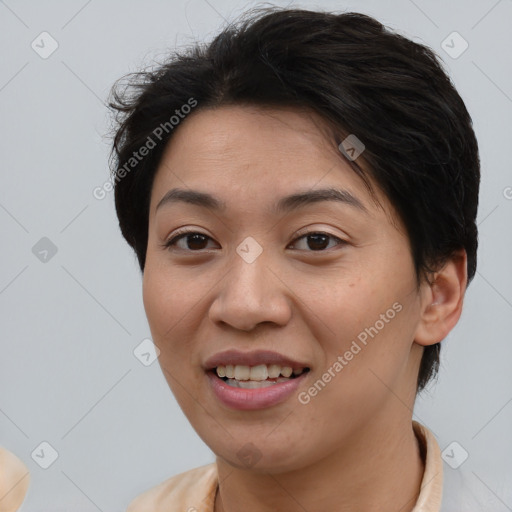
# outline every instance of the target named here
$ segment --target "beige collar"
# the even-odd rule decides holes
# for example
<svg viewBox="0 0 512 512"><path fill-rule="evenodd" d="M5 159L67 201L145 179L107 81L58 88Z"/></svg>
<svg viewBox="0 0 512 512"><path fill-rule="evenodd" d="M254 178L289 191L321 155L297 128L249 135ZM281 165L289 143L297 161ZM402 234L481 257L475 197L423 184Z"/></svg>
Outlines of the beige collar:
<svg viewBox="0 0 512 512"><path fill-rule="evenodd" d="M431 431L416 421L413 421L413 428L420 445L420 449L424 457L425 469L421 484L421 489L415 506L412 512L439 512L441 507L443 480L443 467L440 449L436 439Z"/></svg>
<svg viewBox="0 0 512 512"><path fill-rule="evenodd" d="M198 467L175 476L150 489L137 497L129 506L126 512L181 512L189 510L196 512L213 512L216 494L218 487L217 465L213 463L205 466ZM440 512L443 480L443 466L439 447L435 437L430 430L417 422L413 421L413 429L419 442L422 456L424 458L425 468L421 484L421 489L415 506L412 512Z"/></svg>

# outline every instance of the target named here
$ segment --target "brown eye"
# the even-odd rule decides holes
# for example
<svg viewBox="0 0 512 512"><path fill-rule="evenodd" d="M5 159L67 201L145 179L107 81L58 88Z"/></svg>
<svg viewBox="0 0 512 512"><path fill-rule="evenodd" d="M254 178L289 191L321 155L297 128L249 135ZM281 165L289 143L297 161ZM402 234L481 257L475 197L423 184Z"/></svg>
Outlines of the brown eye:
<svg viewBox="0 0 512 512"><path fill-rule="evenodd" d="M213 240L209 236L199 232L187 231L180 232L170 240L163 245L167 248L176 248L179 250L197 252L206 249L208 240ZM338 242L333 245L346 245L346 242L335 236L324 232L309 232L297 238L294 242L295 245L298 240L306 239L306 247L298 250L305 250L309 252L325 252L326 249L329 249L329 241ZM178 243L184 241L180 246Z"/></svg>
<svg viewBox="0 0 512 512"><path fill-rule="evenodd" d="M176 247L177 246L179 250L189 250L193 252L202 250L206 248L205 246L208 239L212 240L209 236L199 232L187 231L183 231L164 244L166 248ZM182 240L186 241L181 247L176 244Z"/></svg>
<svg viewBox="0 0 512 512"><path fill-rule="evenodd" d="M320 232L311 232L303 235L296 239L295 243L297 240L306 239L306 246L310 251L317 252L322 252L328 247L329 243L329 238L339 243L336 245L345 245L346 242L335 236L328 233Z"/></svg>

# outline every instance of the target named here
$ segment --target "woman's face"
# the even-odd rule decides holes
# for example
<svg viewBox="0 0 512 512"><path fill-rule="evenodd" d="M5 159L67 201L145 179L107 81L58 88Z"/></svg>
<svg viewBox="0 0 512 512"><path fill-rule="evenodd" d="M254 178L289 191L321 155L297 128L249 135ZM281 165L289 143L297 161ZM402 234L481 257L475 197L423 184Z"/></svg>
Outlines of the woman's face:
<svg viewBox="0 0 512 512"><path fill-rule="evenodd" d="M151 197L147 254L143 280L143 299L153 339L160 351L159 362L176 399L195 430L216 455L239 467L252 460L256 468L275 473L307 466L370 436L376 437L411 414L422 348L414 342L423 299L418 291L408 239L388 200L377 190L380 208L334 145L330 145L321 134L319 118L288 109L274 110L234 106L195 112L179 125L165 152L154 181ZM210 194L224 208L176 197L161 201L172 190ZM330 188L340 191L338 200L283 200L294 194L311 194ZM297 377L248 382L247 378L261 379L277 370L287 376L287 365L298 371L309 368ZM221 379L211 367L232 365L239 384ZM178 230L197 234L177 238ZM240 352L229 359L225 351ZM232 370L219 368L221 375Z"/></svg>

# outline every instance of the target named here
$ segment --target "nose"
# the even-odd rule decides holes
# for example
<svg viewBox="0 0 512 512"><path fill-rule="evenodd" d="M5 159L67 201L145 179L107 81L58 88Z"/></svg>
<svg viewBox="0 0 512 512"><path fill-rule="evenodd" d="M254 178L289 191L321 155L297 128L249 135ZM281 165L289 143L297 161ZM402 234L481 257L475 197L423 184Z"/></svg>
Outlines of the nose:
<svg viewBox="0 0 512 512"><path fill-rule="evenodd" d="M252 264L246 261L237 254L234 255L234 260L228 272L221 281L215 299L212 303L209 312L209 317L212 322L227 324L234 328L245 331L249 331L255 328L258 324L271 322L279 326L284 326L289 322L292 313L289 287L279 275L276 265L272 265L262 253Z"/></svg>

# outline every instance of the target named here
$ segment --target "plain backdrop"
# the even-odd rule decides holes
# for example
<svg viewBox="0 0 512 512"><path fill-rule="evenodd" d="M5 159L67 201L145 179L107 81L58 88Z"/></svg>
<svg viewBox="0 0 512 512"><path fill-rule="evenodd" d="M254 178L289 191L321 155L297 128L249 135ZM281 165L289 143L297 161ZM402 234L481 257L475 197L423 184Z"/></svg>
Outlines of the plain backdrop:
<svg viewBox="0 0 512 512"><path fill-rule="evenodd" d="M0 377L0 444L17 454L31 471L32 481L22 512L122 512L135 495L179 472L214 461L214 456L186 420L169 390L157 361L146 367L136 355L138 347L150 334L142 303L141 278L134 254L119 234L112 192L100 201L93 196L93 189L108 180L109 120L105 102L114 80L147 64L179 46L211 39L224 25L255 3L244 0L44 1L0 0L1 64L0 68L1 172L0 203L1 248L0 285L1 342ZM480 242L478 272L469 288L461 321L443 344L440 376L418 399L413 418L428 426L436 435L442 451L455 441L469 456L457 470L445 465L445 471L464 471L473 488L494 512L512 510L512 336L512 234L512 176L510 163L512 103L511 29L512 1L358 0L354 1L278 2L274 5L367 13L404 35L433 48L438 53L471 114L480 148L482 175L479 215Z"/></svg>

